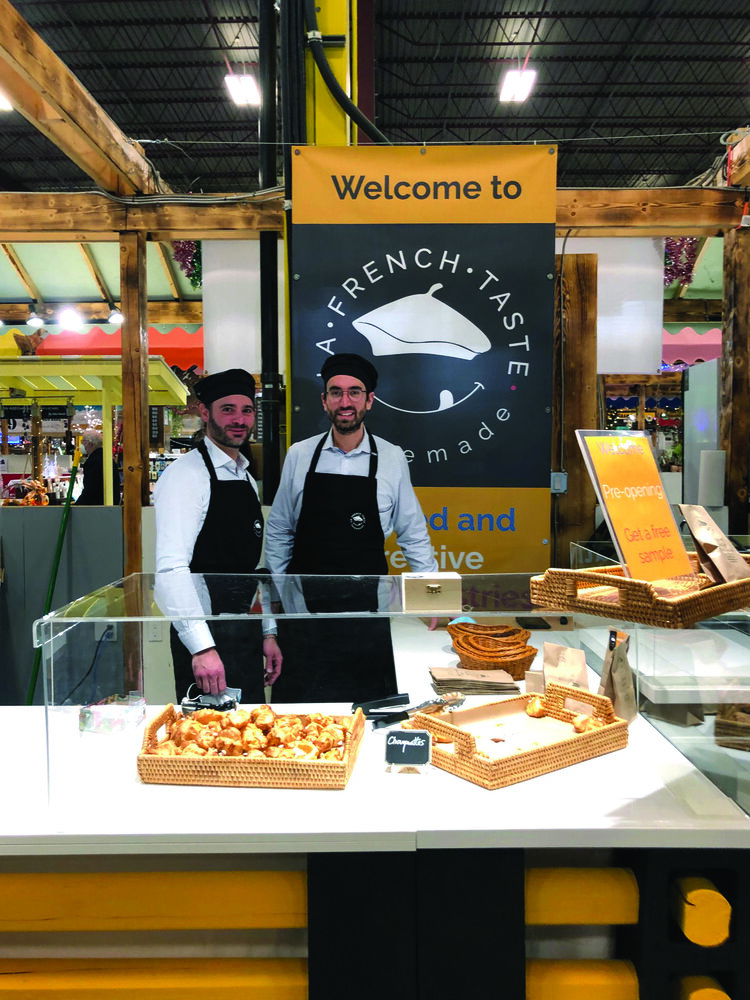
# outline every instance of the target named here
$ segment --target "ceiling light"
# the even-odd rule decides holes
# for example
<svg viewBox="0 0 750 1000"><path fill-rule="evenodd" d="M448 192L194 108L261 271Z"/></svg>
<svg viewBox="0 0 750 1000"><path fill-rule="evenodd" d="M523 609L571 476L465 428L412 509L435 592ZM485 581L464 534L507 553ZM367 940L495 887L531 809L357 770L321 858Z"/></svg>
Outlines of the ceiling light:
<svg viewBox="0 0 750 1000"><path fill-rule="evenodd" d="M76 309L72 307L64 307L58 315L58 321L61 327L70 331L77 332L81 330L84 324L83 318L80 312Z"/></svg>
<svg viewBox="0 0 750 1000"><path fill-rule="evenodd" d="M230 94L232 101L239 106L259 106L261 103L261 97L260 92L254 77L249 74L236 74L230 73L225 76L224 80Z"/></svg>
<svg viewBox="0 0 750 1000"><path fill-rule="evenodd" d="M123 315L120 310L113 306L110 312L108 317L107 322L114 325L120 325L123 323L124 319Z"/></svg>
<svg viewBox="0 0 750 1000"><path fill-rule="evenodd" d="M15 109L10 101L2 91L0 91L0 112L11 112Z"/></svg>
<svg viewBox="0 0 750 1000"><path fill-rule="evenodd" d="M30 307L29 315L27 321L27 325L33 328L39 328L43 326L44 322L43 318L38 315L32 305Z"/></svg>
<svg viewBox="0 0 750 1000"><path fill-rule="evenodd" d="M501 84L499 98L500 102L524 102L530 94L536 78L536 71L532 69L511 69L506 71Z"/></svg>

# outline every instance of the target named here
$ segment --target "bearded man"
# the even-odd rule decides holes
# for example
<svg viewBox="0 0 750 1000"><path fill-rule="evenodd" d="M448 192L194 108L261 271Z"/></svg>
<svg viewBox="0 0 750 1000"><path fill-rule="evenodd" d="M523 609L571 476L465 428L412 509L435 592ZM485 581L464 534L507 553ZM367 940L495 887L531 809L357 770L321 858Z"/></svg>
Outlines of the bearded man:
<svg viewBox="0 0 750 1000"><path fill-rule="evenodd" d="M262 553L264 525L257 487L240 450L248 441L255 423L255 380L245 369L231 369L202 378L194 387L206 433L196 448L172 462L159 479L153 492L156 515L156 566L155 597L163 613L174 619L170 634L177 700L181 701L193 683L206 694L221 694L229 684L242 690L243 702L263 702L266 685L273 684L280 672L282 658L276 639L276 623L271 619L247 618L254 604L259 580L253 575ZM233 614L236 620L204 621L206 615Z"/></svg>
<svg viewBox="0 0 750 1000"><path fill-rule="evenodd" d="M383 542L393 532L413 572L434 572L437 567L425 520L410 480L407 460L401 448L373 435L365 426L365 418L373 406L378 375L372 363L357 354L332 354L322 366L322 406L332 426L329 432L291 445L284 464L281 480L266 526L266 562L271 573L346 577L350 579L308 584L305 589L307 610L329 615L336 612L371 612L377 610L377 581L351 581L351 575L377 577L389 573ZM343 621L330 618L312 623L280 622L285 659L285 671L273 696L282 701L364 701L392 694L397 690L388 619Z"/></svg>

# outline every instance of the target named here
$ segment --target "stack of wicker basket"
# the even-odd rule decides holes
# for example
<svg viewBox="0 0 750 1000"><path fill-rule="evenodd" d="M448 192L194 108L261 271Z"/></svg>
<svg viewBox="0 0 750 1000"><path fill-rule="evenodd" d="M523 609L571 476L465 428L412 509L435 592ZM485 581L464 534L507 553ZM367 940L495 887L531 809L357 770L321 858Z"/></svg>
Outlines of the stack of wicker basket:
<svg viewBox="0 0 750 1000"><path fill-rule="evenodd" d="M503 669L515 680L522 680L537 654L537 649L529 645L530 631L518 627L499 625L482 625L466 622L454 622L447 626L462 667L473 670L484 670Z"/></svg>

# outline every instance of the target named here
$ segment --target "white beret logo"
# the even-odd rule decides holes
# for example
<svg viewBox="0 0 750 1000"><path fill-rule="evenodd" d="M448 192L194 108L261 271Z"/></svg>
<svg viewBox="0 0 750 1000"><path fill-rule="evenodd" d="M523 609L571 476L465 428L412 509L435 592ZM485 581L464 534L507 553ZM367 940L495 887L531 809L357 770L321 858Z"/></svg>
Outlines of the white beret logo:
<svg viewBox="0 0 750 1000"><path fill-rule="evenodd" d="M355 530L359 530L365 526L366 520L365 516L361 513L358 512L351 515L350 520L350 524Z"/></svg>
<svg viewBox="0 0 750 1000"><path fill-rule="evenodd" d="M263 533L263 525L260 519L256 519L254 523L254 530L256 537L261 537Z"/></svg>

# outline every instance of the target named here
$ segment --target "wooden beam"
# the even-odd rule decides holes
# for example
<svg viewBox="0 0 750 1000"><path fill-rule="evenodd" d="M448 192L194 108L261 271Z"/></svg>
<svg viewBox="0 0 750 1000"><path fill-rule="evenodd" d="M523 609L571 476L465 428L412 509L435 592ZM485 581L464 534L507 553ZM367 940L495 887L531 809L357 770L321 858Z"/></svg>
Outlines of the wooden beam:
<svg viewBox="0 0 750 1000"><path fill-rule="evenodd" d="M123 426L129 430L124 436L123 473L125 556L125 574L140 573L142 568L142 507L149 505L148 475L149 467L147 414L148 406L148 350L146 314L146 242L142 233L123 233L120 240L122 305L124 320L122 328L122 390Z"/></svg>
<svg viewBox="0 0 750 1000"><path fill-rule="evenodd" d="M0 86L16 109L101 187L116 194L152 193L168 190L148 162L141 147L126 136L58 57L21 16L9 0L0 0L0 22L4 26L0 38Z"/></svg>
<svg viewBox="0 0 750 1000"><path fill-rule="evenodd" d="M682 323L711 322L722 323L722 300L695 299L664 300L663 323Z"/></svg>
<svg viewBox="0 0 750 1000"><path fill-rule="evenodd" d="M119 233L123 231L143 231L153 240L196 239L253 239L256 231L283 231L284 211L281 199L255 199L250 195L246 199L221 201L217 204L212 196L196 196L185 202L156 205L152 204L138 205L124 204L97 193L66 194L4 193L0 195L0 242L86 242L119 241Z"/></svg>
<svg viewBox="0 0 750 1000"><path fill-rule="evenodd" d="M596 367L597 355L596 334L597 312L597 256L593 254L566 254L561 274L561 256L556 256L556 284L552 399L563 403L553 407L551 470L557 471L563 469L568 472L568 493L553 495L553 537L555 541L552 565L562 567L570 566L570 543L590 538L594 529L595 496L575 434L575 428L598 428Z"/></svg>
<svg viewBox="0 0 750 1000"><path fill-rule="evenodd" d="M162 268L169 284L174 299L179 301L183 298L178 285L171 250L168 245L162 242L157 242L155 245Z"/></svg>
<svg viewBox="0 0 750 1000"><path fill-rule="evenodd" d="M188 324L201 324L203 321L202 300L184 300L179 302L171 301L155 301L147 303L147 317L149 325ZM25 325L29 311L29 301L11 303L0 303L0 319L6 325ZM98 301L92 302L66 302L79 310L87 323L103 324L107 322L109 310L105 303ZM47 324L56 322L54 316L57 305L46 303L42 306L37 306L36 310Z"/></svg>
<svg viewBox="0 0 750 1000"><path fill-rule="evenodd" d="M719 432L720 448L726 452L725 502L728 508L728 527L731 534L748 534L748 478L749 466L748 443L750 436L750 385L748 381L748 367L750 359L750 230L736 229L726 235L724 243L724 312L725 316L721 366L721 410Z"/></svg>
<svg viewBox="0 0 750 1000"><path fill-rule="evenodd" d="M558 235L583 236L623 236L627 237L681 235L709 236L722 234L738 225L742 214L743 201L740 193L727 189L683 188L632 189L558 189L556 224Z"/></svg>
<svg viewBox="0 0 750 1000"><path fill-rule="evenodd" d="M75 241L79 242L116 240L121 230L146 232L151 240L170 241L176 239L247 239L262 231L282 231L285 219L282 198L227 198L217 203L214 196L193 196L189 200L156 204L121 203L94 193L70 194L0 193L0 241L16 242ZM704 236L720 235L737 227L744 204L741 193L726 189L682 189L560 189L557 193L557 233L575 236L597 236L656 237L676 234Z"/></svg>
<svg viewBox="0 0 750 1000"><path fill-rule="evenodd" d="M747 186L750 181L750 135L746 135L731 147L729 152L728 177L729 183L732 187L736 186L741 187Z"/></svg>
<svg viewBox="0 0 750 1000"><path fill-rule="evenodd" d="M87 266L99 290L103 303L102 310L104 305L110 306L114 301L105 279L89 245L82 242L79 246Z"/></svg>
<svg viewBox="0 0 750 1000"><path fill-rule="evenodd" d="M45 307L41 293L13 247L5 242L0 245L4 254L13 268L28 294L33 303L41 308ZM26 302L23 307L24 309L24 322L29 314L29 307L30 303Z"/></svg>

